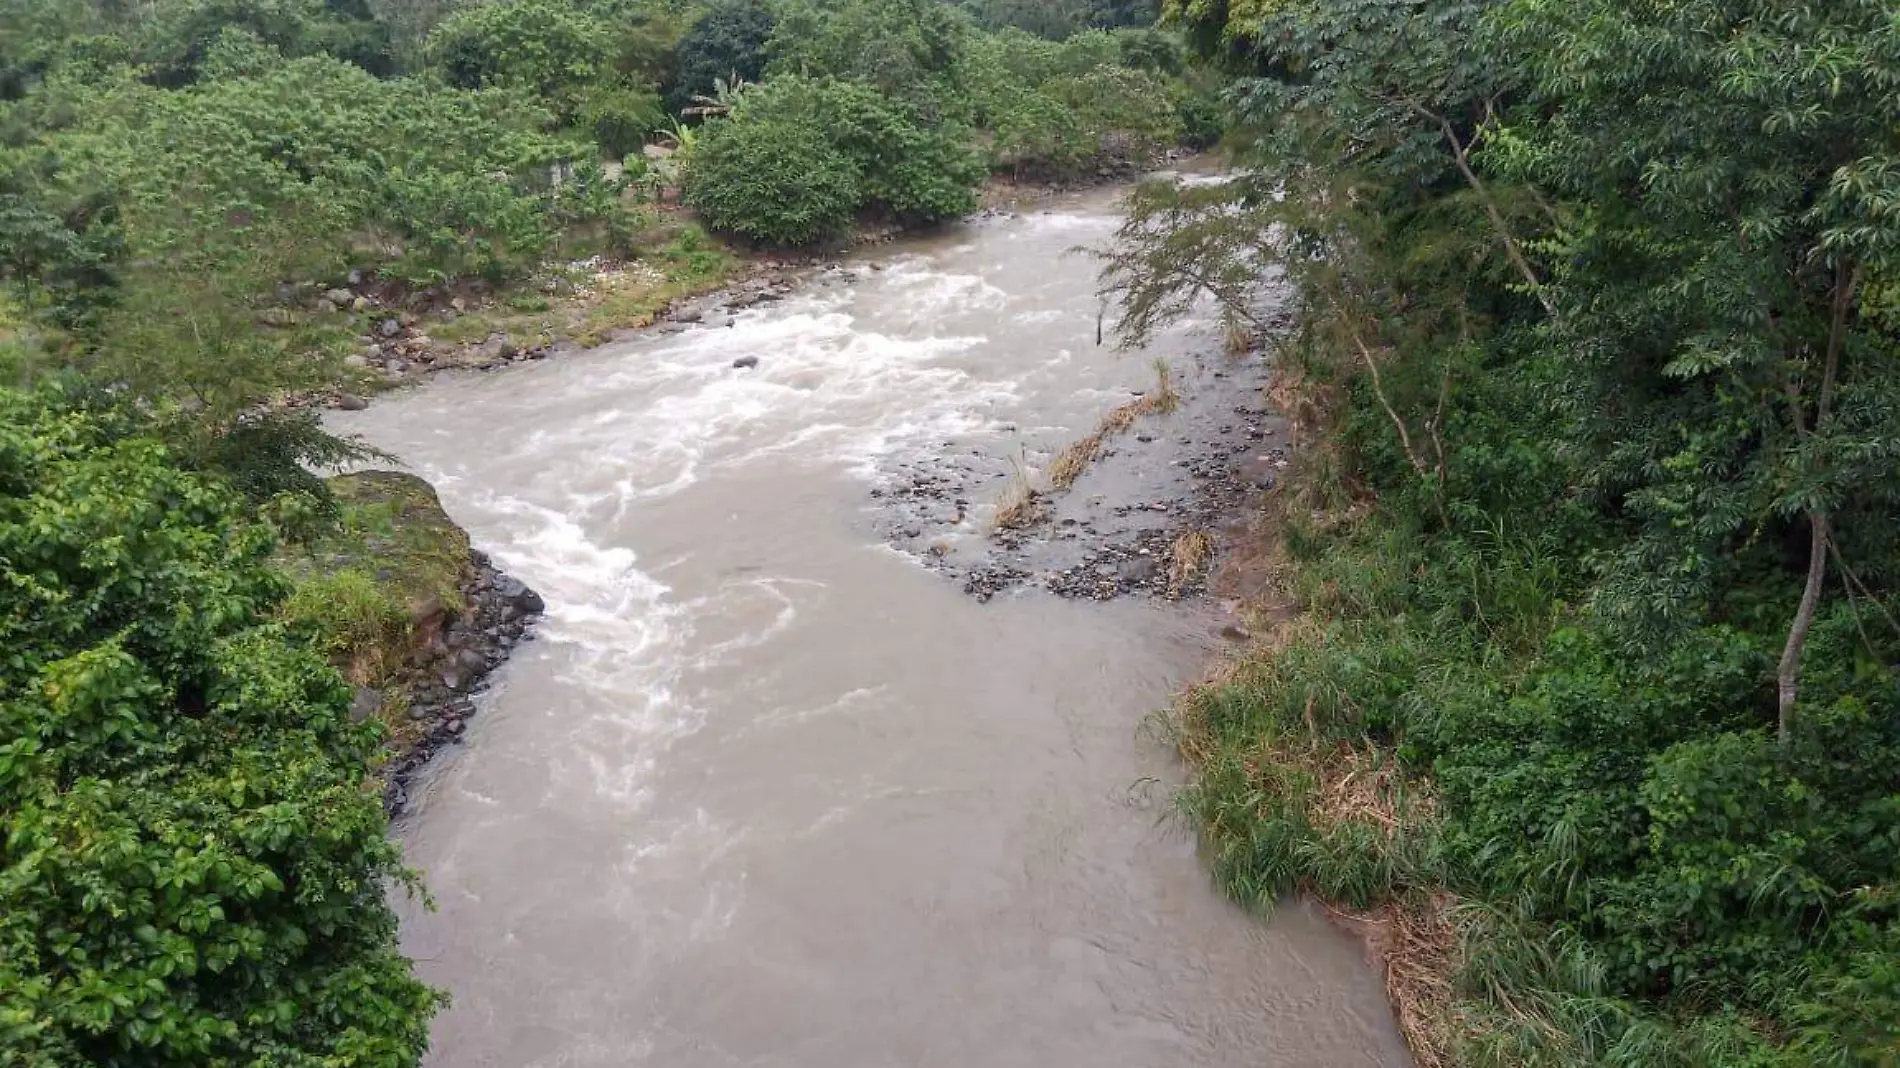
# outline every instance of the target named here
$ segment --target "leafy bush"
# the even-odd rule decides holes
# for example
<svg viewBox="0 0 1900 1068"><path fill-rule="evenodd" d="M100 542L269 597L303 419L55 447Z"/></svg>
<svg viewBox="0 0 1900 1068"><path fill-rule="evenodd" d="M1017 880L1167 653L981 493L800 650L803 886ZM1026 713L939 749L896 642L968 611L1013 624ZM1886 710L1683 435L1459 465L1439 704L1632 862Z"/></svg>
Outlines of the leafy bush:
<svg viewBox="0 0 1900 1068"><path fill-rule="evenodd" d="M859 176L850 158L833 146L825 131L812 122L768 118L718 121L708 125L699 136L685 179L684 195L708 227L772 245L806 245L843 234L863 196Z"/></svg>
<svg viewBox="0 0 1900 1068"><path fill-rule="evenodd" d="M268 567L269 534L244 520L245 503L203 478L177 471L153 442L114 438L96 418L52 410L30 397L0 392L0 557L9 594L0 607L0 814L9 829L0 846L0 1036L10 1061L31 1065L339 1064L416 1065L439 997L414 979L399 949L383 886L408 882L378 803L362 784L378 731L349 721L349 692L337 673L270 623L285 589Z"/></svg>
<svg viewBox="0 0 1900 1068"><path fill-rule="evenodd" d="M969 132L953 125L928 126L907 103L890 99L864 83L780 77L747 94L731 121L801 123L822 129L830 143L852 163L860 177L862 198L859 206L908 224L929 224L964 216L976 208L975 190L983 178L983 167L971 146Z"/></svg>

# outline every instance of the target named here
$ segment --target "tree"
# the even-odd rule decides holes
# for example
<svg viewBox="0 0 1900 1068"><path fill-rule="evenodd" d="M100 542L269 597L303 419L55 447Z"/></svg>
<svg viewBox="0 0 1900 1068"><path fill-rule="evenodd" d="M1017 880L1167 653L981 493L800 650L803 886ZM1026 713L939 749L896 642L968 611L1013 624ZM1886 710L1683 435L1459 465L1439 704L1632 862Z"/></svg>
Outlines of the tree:
<svg viewBox="0 0 1900 1068"><path fill-rule="evenodd" d="M1546 251L1563 342L1594 375L1591 393L1621 412L1615 439L1593 438L1605 457L1599 484L1644 521L1641 535L1606 565L1616 577L1599 598L1605 609L1650 624L1669 591L1643 573L1663 561L1704 595L1677 607L1692 618L1710 609L1706 596L1727 582L1733 546L1765 529L1801 547L1802 579L1777 671L1778 730L1785 745L1794 729L1803 646L1829 578L1887 566L1892 552L1854 529L1869 523L1884 532L1899 496L1894 340L1860 313L1867 279L1892 275L1900 248L1900 219L1892 206L1900 138L1880 97L1900 82L1900 52L1887 5L1861 0L1792 9L1755 0L1696 0L1629 22L1623 2L1556 5L1520 0L1498 12L1504 36L1539 74L1522 103L1483 130L1500 171L1535 184L1563 206ZM1635 211L1598 198L1604 189L1624 190ZM1627 48L1641 48L1641 58L1607 59ZM1561 122L1546 118L1552 101L1562 102Z"/></svg>
<svg viewBox="0 0 1900 1068"><path fill-rule="evenodd" d="M667 90L667 105L676 112L688 105L695 96L710 94L719 79L757 81L763 74L767 59L767 46L778 24L772 10L763 0L727 0L711 8L693 24L678 44L677 77Z"/></svg>
<svg viewBox="0 0 1900 1068"><path fill-rule="evenodd" d="M792 74L863 82L934 112L951 92L950 80L966 45L968 24L939 0L840 0L822 5L798 0L786 6L769 47L768 75Z"/></svg>
<svg viewBox="0 0 1900 1068"><path fill-rule="evenodd" d="M430 36L427 50L433 66L449 84L462 89L505 87L525 89L553 109L563 122L574 120L592 88L610 80L617 57L616 43L606 24L588 12L561 0L505 0L463 8L441 23Z"/></svg>
<svg viewBox="0 0 1900 1068"><path fill-rule="evenodd" d="M0 842L0 1042L9 1063L48 1068L229 1064L406 1066L418 1063L439 996L412 978L383 889L409 882L365 774L379 729L350 722L348 687L317 655L290 643L273 617L286 588L268 567L271 535L245 518L249 506L217 483L172 467L163 449L111 416L68 410L46 398L0 391L0 643L0 812L9 832Z"/></svg>

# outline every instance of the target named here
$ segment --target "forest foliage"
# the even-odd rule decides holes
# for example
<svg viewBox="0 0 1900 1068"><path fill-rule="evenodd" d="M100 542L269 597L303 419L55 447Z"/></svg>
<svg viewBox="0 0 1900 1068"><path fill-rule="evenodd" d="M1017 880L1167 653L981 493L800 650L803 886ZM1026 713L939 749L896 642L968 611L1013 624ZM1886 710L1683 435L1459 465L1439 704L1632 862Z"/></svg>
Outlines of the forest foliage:
<svg viewBox="0 0 1900 1068"><path fill-rule="evenodd" d="M1276 392L1304 438L1298 471L1272 498L1280 592L1299 620L1279 627L1229 682L1198 692L1174 723L1203 770L1181 801L1204 830L1227 888L1261 908L1298 889L1383 917L1402 932L1396 994L1421 1061L1481 1065L1891 1065L1900 1062L1900 601L1900 463L1900 125L1900 21L1878 0L1818 3L1475 0L1170 1L1166 17L1230 72L1245 169L1229 186L1142 190L1106 284L1128 301L1124 332L1135 341L1211 292L1239 329L1266 331L1273 303L1291 302L1299 326L1279 340Z"/></svg>

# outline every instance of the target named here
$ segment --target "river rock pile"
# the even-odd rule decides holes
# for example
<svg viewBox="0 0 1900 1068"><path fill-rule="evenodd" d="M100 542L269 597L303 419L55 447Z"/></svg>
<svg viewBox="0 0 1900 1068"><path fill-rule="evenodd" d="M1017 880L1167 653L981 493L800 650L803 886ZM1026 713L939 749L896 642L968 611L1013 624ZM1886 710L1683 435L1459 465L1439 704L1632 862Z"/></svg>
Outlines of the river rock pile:
<svg viewBox="0 0 1900 1068"><path fill-rule="evenodd" d="M524 584L498 570L484 553L473 551L471 573L460 589L465 608L452 614L443 609L431 627L433 634L398 678L392 692L401 692L409 703L405 715L414 726L413 741L401 747L387 769L384 801L390 816L400 815L408 806L413 778L439 751L461 740L476 709L476 697L486 688L491 675L518 643L532 638L532 624L546 608L541 596ZM383 699L378 690L359 691L357 714L368 715L379 711Z"/></svg>

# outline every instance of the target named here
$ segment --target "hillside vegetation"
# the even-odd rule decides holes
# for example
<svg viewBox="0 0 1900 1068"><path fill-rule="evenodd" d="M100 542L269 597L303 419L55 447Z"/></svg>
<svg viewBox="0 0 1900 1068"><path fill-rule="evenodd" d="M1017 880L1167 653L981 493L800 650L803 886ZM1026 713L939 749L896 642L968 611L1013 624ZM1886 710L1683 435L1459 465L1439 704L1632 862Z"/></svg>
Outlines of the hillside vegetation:
<svg viewBox="0 0 1900 1068"><path fill-rule="evenodd" d="M1226 679L1192 694L1171 724L1201 772L1181 803L1206 834L1222 882L1259 908L1301 890L1378 924L1405 1030L1426 1065L1890 1066L1900 1062L1900 598L1900 124L1900 21L1878 1L1170 0L1166 17L1233 73L1246 171L1227 187L1151 188L1139 195L1109 287L1129 300L1125 334L1139 340L1197 293L1213 291L1242 330L1275 298L1294 302L1300 327L1278 345L1278 396L1306 442L1298 474L1279 489L1261 527L1280 600L1262 644Z"/></svg>

